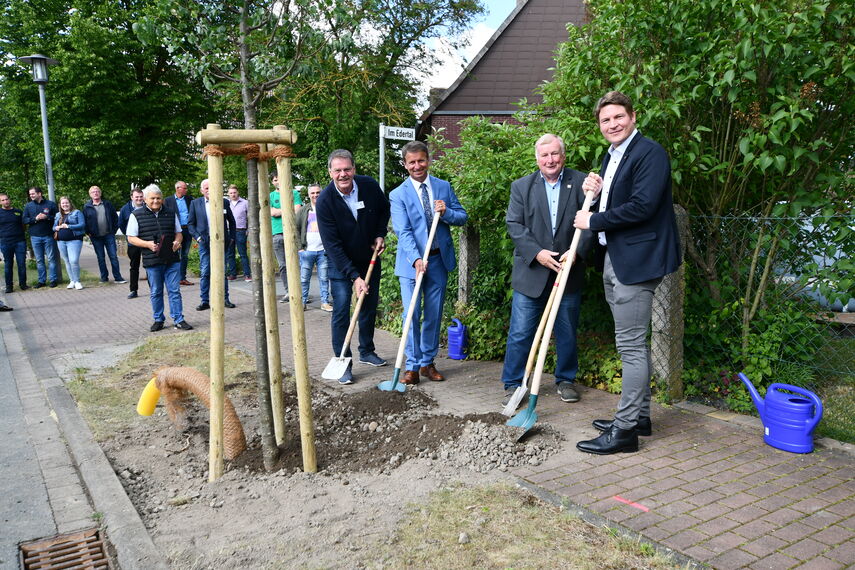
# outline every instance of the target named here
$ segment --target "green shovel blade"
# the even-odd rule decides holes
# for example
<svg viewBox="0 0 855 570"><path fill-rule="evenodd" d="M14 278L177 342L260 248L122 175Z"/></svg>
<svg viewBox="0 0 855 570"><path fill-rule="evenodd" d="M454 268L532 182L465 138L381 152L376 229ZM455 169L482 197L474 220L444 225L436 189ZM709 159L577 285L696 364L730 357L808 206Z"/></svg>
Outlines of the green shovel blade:
<svg viewBox="0 0 855 570"><path fill-rule="evenodd" d="M401 368L396 368L394 372L393 380L381 382L377 387L382 391L397 391L402 393L406 391L406 385L399 383L399 379Z"/></svg>

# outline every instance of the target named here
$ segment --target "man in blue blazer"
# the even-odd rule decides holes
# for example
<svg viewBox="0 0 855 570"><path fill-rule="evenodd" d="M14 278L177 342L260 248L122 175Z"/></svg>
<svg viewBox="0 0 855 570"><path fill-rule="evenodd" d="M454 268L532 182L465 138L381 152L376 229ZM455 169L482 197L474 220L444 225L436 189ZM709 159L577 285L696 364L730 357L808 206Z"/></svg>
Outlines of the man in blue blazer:
<svg viewBox="0 0 855 570"><path fill-rule="evenodd" d="M333 299L333 310L331 322L333 353L339 357L349 325L351 294L367 293L358 318L359 328L359 363L382 367L387 362L376 355L373 339L380 284L381 266L379 256L369 283L364 280L374 251L381 253L385 248L385 237L390 216L389 203L378 183L371 177L357 175L352 154L343 148L331 152L328 161L328 168L332 181L321 193L315 206L318 227L330 264L328 271ZM339 380L339 384L351 384L354 380L350 366ZM345 356L351 356L348 346Z"/></svg>
<svg viewBox="0 0 855 570"><path fill-rule="evenodd" d="M440 328L448 275L456 266L454 245L449 226L454 225L461 226L467 221L467 214L448 182L429 175L430 158L427 145L420 141L411 141L402 148L403 163L410 177L390 194L392 224L398 238L395 272L400 281L405 321L407 310L411 302L417 275L424 272L421 287L423 309L416 305L406 346L406 369L402 382L406 384L418 384L420 375L432 381L444 381L444 376L437 371L434 360L438 351ZM439 215L440 219L430 251L425 250L433 216Z"/></svg>
<svg viewBox="0 0 855 570"><path fill-rule="evenodd" d="M598 438L577 443L577 448L585 452L600 454L638 451L638 435L651 435L650 404L651 367L646 338L651 318L653 293L663 276L675 271L682 262L672 201L670 160L662 145L640 135L636 128L636 117L631 100L621 92L611 91L601 98L594 110L602 134L611 145L602 165L601 193L597 213L579 211L574 219L576 228L592 230L596 236L596 262L602 266L605 295L613 313L616 345L622 361L622 392L614 420L595 420L592 425L603 433Z"/></svg>
<svg viewBox="0 0 855 570"><path fill-rule="evenodd" d="M188 221L190 205L193 199L189 193L186 182L182 181L177 181L174 186L175 190L174 195L164 198L163 202L163 206L177 213L183 234L185 238L182 242L181 247L181 264L180 285L187 286L194 284L187 279L187 267L189 256L190 247L192 246L192 241L189 237Z"/></svg>
<svg viewBox="0 0 855 570"><path fill-rule="evenodd" d="M209 182L206 178L199 186L202 196L193 200L190 206L188 216L188 230L193 239L198 243L200 266L200 293L201 303L196 307L197 311L210 309L209 301L210 281L210 246L208 210L209 192ZM236 227L234 218L227 198L222 198L223 205L224 227L226 231L224 247L228 247L230 243L233 243L236 235ZM230 302L228 280L224 279L225 283L225 308L235 308L234 304Z"/></svg>

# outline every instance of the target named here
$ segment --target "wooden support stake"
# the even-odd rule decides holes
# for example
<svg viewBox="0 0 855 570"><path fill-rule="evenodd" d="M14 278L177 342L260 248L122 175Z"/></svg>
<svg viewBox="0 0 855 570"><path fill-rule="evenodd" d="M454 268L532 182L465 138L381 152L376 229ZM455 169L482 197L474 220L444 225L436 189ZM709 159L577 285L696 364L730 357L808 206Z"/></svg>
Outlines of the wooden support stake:
<svg viewBox="0 0 855 570"><path fill-rule="evenodd" d="M224 145L231 144L249 144L274 143L290 145L295 143L297 139L296 134L284 127L264 130L229 129L223 130L209 125L207 129L197 132L196 141L201 147L210 144Z"/></svg>
<svg viewBox="0 0 855 570"><path fill-rule="evenodd" d="M285 439L284 414L284 405L282 384L280 339L276 290L277 275L275 269L276 261L272 246L272 235L268 178L268 166L266 161L260 160L258 166L259 235L262 264L262 276L266 330L270 394L275 436L277 445L281 445ZM267 151L266 143L259 146L262 153Z"/></svg>
<svg viewBox="0 0 855 570"><path fill-rule="evenodd" d="M308 363L304 316L301 293L300 271L295 218L293 214L291 167L290 158L276 158L282 208L283 236L284 240L290 300L290 316L294 357L294 364L299 410L302 453L305 472L313 473L317 471L311 396L311 386L308 371ZM286 131L285 126L275 126L273 131Z"/></svg>
<svg viewBox="0 0 855 570"><path fill-rule="evenodd" d="M209 242L210 268L210 376L211 381L210 404L209 481L213 482L219 479L223 473L224 366L224 290L225 278L223 196L223 157L208 155L208 170L209 190L208 213L210 230ZM219 125L209 123L207 130L219 130Z"/></svg>

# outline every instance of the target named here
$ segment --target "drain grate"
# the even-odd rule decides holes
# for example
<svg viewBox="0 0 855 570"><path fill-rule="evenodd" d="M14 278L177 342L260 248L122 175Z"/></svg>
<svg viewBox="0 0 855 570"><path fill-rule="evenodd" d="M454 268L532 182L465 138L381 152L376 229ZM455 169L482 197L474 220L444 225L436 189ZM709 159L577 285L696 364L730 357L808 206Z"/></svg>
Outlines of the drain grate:
<svg viewBox="0 0 855 570"><path fill-rule="evenodd" d="M106 569L110 568L105 552L105 545L97 529L88 529L31 542L20 545L21 557L21 567L25 570L47 570Z"/></svg>

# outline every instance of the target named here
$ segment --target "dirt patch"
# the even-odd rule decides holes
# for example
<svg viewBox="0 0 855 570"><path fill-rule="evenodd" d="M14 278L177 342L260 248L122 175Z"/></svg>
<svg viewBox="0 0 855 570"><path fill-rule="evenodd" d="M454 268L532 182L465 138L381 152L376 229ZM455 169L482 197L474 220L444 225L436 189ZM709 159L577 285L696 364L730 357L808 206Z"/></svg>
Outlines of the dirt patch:
<svg viewBox="0 0 855 570"><path fill-rule="evenodd" d="M133 429L104 442L105 451L153 537L176 568L361 566L355 560L371 561L371 545L391 539L408 503L425 499L430 492L456 484L476 485L500 480L507 469L520 464L538 464L560 448L560 436L544 427L517 443L518 430L504 426L506 418L499 414L456 416L437 414L436 403L425 393L413 388L402 394L371 390L345 395L319 385L312 394L319 474L303 474L295 394L286 393L286 422L289 439L281 446L281 457L273 473L263 471L257 402L236 387L228 392L244 426L248 441L248 451L226 466L225 474L217 483L208 483L208 411L194 399L188 402L188 427L182 432L173 427L160 407L154 416L138 423Z"/></svg>

